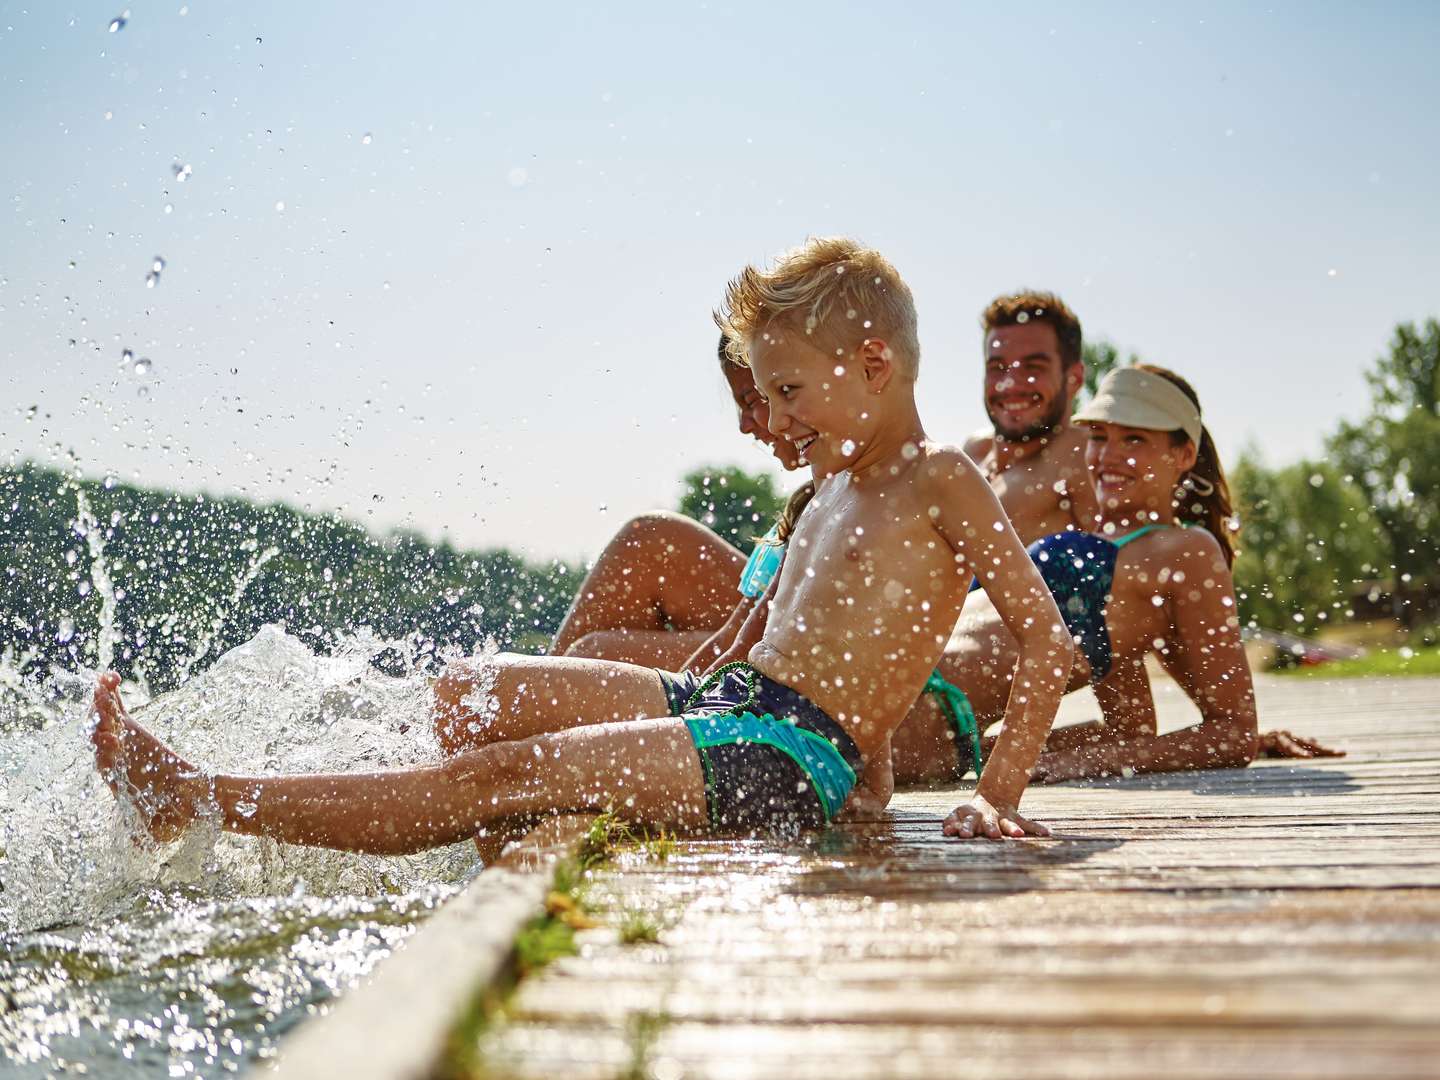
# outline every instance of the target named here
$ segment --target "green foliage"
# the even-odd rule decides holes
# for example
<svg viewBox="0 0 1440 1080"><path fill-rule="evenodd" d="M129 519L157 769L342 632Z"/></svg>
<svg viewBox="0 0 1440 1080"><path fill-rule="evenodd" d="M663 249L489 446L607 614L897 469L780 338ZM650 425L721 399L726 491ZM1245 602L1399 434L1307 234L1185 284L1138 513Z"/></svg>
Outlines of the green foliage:
<svg viewBox="0 0 1440 1080"><path fill-rule="evenodd" d="M1349 614L1348 602L1358 584L1376 577L1385 561L1383 546L1365 494L1333 464L1303 461L1277 470L1266 469L1252 451L1244 452L1229 474L1237 510L1242 522L1241 555L1234 568L1241 622L1304 633Z"/></svg>
<svg viewBox="0 0 1440 1080"><path fill-rule="evenodd" d="M567 922L549 915L533 918L517 935L514 946L518 975L522 978L564 956L574 955L577 951L574 938L575 931Z"/></svg>
<svg viewBox="0 0 1440 1080"><path fill-rule="evenodd" d="M687 473L681 480L684 487L678 511L706 525L736 547L746 550L773 525L787 498L776 491L773 479L767 474L751 474L736 466L706 466Z"/></svg>
<svg viewBox="0 0 1440 1080"><path fill-rule="evenodd" d="M1357 424L1344 423L1328 443L1333 454L1364 495L1388 544L1388 561L1396 579L1398 595L1416 599L1402 608L1402 619L1408 622L1425 614L1419 600L1435 587L1437 561L1440 557L1440 395L1440 323L1431 318L1419 329L1412 323L1397 325L1387 354L1379 358L1367 378L1371 392L1371 413Z"/></svg>
<svg viewBox="0 0 1440 1080"><path fill-rule="evenodd" d="M309 514L279 504L263 506L239 498L213 499L73 479L58 471L28 465L0 470L0 549L8 553L0 574L0 653L24 671L95 665L100 656L103 591L95 569L104 563L115 594L113 664L124 676L145 678L154 691L172 688L268 623L280 623L319 652L332 647L340 636L364 629L399 645L387 659L398 667L433 666L446 646L472 653L489 638L509 648L525 637L543 643L558 626L582 576L579 568L558 563L536 566L505 550L467 552L402 531L381 539L338 517Z"/></svg>
<svg viewBox="0 0 1440 1080"><path fill-rule="evenodd" d="M1403 646L1396 648L1378 649L1357 659L1333 661L1324 664L1277 669L1279 673L1300 677L1337 678L1372 676L1440 676L1440 649L1432 646L1417 648Z"/></svg>
<svg viewBox="0 0 1440 1080"><path fill-rule="evenodd" d="M622 944L657 943L662 927L660 921L651 913L635 910L624 912L618 923L619 938Z"/></svg>

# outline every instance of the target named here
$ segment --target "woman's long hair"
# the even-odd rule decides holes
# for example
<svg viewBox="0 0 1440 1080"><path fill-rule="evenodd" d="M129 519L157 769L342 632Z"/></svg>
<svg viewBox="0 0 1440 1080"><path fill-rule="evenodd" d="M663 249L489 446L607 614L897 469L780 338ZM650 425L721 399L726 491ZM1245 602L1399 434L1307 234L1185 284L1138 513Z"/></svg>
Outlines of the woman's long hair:
<svg viewBox="0 0 1440 1080"><path fill-rule="evenodd" d="M1189 474L1199 478L1201 489L1208 484L1213 490L1202 496L1186 485L1178 502L1177 517L1182 521L1202 526L1214 536L1222 548L1227 564L1233 566L1236 552L1235 541L1239 531L1238 521L1234 516L1231 492L1210 431L1202 425L1201 439L1198 449L1196 462ZM1188 381L1174 372L1156 365L1143 363L1134 365L1138 369L1163 377L1181 389L1200 410L1198 395ZM1176 446L1188 441L1188 436L1181 430L1171 433Z"/></svg>

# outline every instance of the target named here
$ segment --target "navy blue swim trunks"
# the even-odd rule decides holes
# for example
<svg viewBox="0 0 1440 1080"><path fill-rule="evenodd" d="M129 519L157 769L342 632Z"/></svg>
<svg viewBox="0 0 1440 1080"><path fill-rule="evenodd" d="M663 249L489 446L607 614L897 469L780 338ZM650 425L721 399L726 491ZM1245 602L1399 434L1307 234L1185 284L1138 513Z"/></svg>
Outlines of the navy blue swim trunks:
<svg viewBox="0 0 1440 1080"><path fill-rule="evenodd" d="M701 682L687 674L658 673L671 703L671 713L684 721L695 743L704 774L710 822L715 831L790 835L826 825L842 807L864 767L857 747L848 734L815 703L742 662L723 666Z"/></svg>

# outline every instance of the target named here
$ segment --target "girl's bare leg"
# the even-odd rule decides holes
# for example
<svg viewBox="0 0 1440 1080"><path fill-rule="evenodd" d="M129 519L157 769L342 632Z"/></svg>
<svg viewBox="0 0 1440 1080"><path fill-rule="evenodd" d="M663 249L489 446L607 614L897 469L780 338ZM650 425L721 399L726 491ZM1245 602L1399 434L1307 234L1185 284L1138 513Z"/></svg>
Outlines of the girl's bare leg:
<svg viewBox="0 0 1440 1080"><path fill-rule="evenodd" d="M439 766L370 773L255 777L201 774L126 715L117 693L118 677L106 675L96 689L96 762L114 789L131 791L152 833L161 840L175 837L206 806L216 807L224 829L290 843L383 854L407 853L464 840L496 820L560 812L614 809L638 823L689 831L703 827L707 820L703 773L688 731L680 721L668 719L602 724L516 742L499 743L459 755Z"/></svg>
<svg viewBox="0 0 1440 1080"><path fill-rule="evenodd" d="M658 512L639 516L626 524L608 544L583 583L553 643L552 654L568 654L585 637L597 631L628 630L650 631L715 629L723 623L734 604L736 585L746 557L703 525L677 514Z"/></svg>
<svg viewBox="0 0 1440 1080"><path fill-rule="evenodd" d="M500 654L494 658L450 663L435 681L435 733L446 753L452 755L493 743L520 739L586 725L667 716L670 707L655 669L617 662L568 657Z"/></svg>
<svg viewBox="0 0 1440 1080"><path fill-rule="evenodd" d="M586 657L677 670L714 634L710 629L688 630L658 630L613 629L592 631L579 638L564 654L573 657Z"/></svg>

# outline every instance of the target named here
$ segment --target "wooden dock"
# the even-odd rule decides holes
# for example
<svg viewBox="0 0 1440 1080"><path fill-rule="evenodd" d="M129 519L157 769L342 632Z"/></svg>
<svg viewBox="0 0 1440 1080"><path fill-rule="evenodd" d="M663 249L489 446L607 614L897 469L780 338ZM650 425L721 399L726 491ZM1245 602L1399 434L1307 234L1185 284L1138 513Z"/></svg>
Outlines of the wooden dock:
<svg viewBox="0 0 1440 1080"><path fill-rule="evenodd" d="M1054 840L958 843L940 837L939 819L963 798L963 789L901 793L885 825L836 829L798 845L684 843L666 860L635 853L598 874L592 890L613 923L653 920L661 926L658 942L623 944L613 928L585 932L582 951L524 982L508 1014L481 1041L486 1076L707 1078L1102 1077L1128 1078L1343 1077L1440 1077L1440 680L1268 680L1260 682L1262 728L1287 727L1348 749L1348 758L1031 789L1025 809L1057 830ZM1160 694L1162 728L1189 722L1174 688ZM1096 714L1078 695L1068 700L1062 721Z"/></svg>

